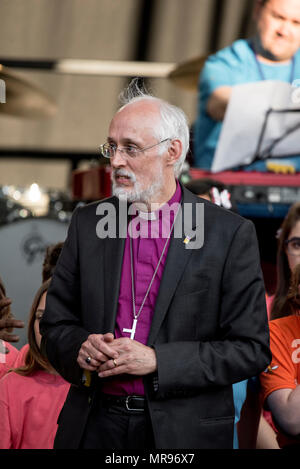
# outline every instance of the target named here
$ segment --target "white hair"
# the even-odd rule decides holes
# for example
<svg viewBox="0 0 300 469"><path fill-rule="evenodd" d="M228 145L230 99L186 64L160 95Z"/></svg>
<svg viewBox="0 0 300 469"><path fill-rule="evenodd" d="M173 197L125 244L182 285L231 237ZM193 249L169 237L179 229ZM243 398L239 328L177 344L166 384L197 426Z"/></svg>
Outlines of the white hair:
<svg viewBox="0 0 300 469"><path fill-rule="evenodd" d="M174 173L177 178L180 174L189 148L189 128L187 118L183 110L178 107L152 95L144 89L141 89L138 85L138 79L134 78L127 88L120 94L119 98L123 106L118 110L120 111L130 104L145 100L149 100L158 104L160 112L160 122L152 128L156 138L160 141L167 139L177 139L181 141L182 147L182 151L180 157L174 165ZM170 145L168 140L162 147L161 152L164 151L164 145Z"/></svg>

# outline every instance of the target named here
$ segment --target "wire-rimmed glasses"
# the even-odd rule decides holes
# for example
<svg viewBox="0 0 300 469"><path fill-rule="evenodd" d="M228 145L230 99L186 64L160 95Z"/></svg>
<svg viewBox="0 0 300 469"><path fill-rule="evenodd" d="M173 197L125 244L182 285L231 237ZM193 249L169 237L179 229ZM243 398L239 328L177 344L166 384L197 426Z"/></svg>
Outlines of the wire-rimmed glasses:
<svg viewBox="0 0 300 469"><path fill-rule="evenodd" d="M155 147L169 140L171 140L171 138L166 138L166 139L147 147L141 149L137 147L134 145L127 145L123 147L118 147L116 144L107 142L103 144L99 147L101 154L105 157L110 159L114 157L117 151L121 152L124 156L131 158L134 158L140 153Z"/></svg>

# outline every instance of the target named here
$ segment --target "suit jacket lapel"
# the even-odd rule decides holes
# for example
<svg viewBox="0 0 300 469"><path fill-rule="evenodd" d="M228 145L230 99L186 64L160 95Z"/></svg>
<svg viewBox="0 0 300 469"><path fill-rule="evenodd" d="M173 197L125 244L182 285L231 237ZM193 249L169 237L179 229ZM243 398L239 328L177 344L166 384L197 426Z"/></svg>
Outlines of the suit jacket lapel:
<svg viewBox="0 0 300 469"><path fill-rule="evenodd" d="M103 267L104 271L104 293L105 297L104 302L105 309L104 322L104 331L114 333L115 323L118 305L119 289L122 270L123 258L127 229L127 224L124 218L123 218L121 223L116 227L116 237L114 238L109 237L104 240L104 263ZM121 206L123 211L123 216L128 213L127 203L121 203L116 199L115 207L116 209L116 222L119 223L120 217L119 207Z"/></svg>
<svg viewBox="0 0 300 469"><path fill-rule="evenodd" d="M173 235L171 239L164 271L157 298L155 309L148 340L148 345L152 345L154 342L166 314L179 282L185 269L187 263L194 249L188 249L184 241L193 238L195 228L203 221L196 218L196 202L201 202L198 198L188 191L183 186L183 200L180 213L178 213L174 228ZM175 235L181 231L181 237ZM181 230L179 229L181 225Z"/></svg>

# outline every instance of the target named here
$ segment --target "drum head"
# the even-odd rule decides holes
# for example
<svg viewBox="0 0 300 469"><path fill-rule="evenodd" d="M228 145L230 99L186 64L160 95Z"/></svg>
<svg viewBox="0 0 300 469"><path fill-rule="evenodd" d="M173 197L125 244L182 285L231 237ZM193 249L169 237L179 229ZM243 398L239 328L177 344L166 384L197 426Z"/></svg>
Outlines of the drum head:
<svg viewBox="0 0 300 469"><path fill-rule="evenodd" d="M3 280L6 290L7 296L12 299L12 304L11 308L13 313L16 318L22 320L27 324L29 313L35 294L42 283L42 269L46 248L50 245L65 240L68 228L68 224L55 219L43 218L31 218L19 220L0 226L0 257L1 261L0 274ZM21 348L27 341L27 327L23 329L15 329L13 332L20 336L20 341L15 344L17 348Z"/></svg>

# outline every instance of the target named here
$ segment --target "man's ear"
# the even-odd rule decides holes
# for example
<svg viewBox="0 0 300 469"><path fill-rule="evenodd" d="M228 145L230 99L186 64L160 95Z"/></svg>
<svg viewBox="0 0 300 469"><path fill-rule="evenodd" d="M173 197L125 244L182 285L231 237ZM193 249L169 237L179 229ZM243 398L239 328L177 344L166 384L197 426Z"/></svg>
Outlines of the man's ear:
<svg viewBox="0 0 300 469"><path fill-rule="evenodd" d="M182 142L178 139L173 139L170 144L168 148L167 164L170 165L174 165L180 157L182 153Z"/></svg>

